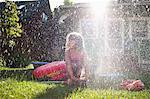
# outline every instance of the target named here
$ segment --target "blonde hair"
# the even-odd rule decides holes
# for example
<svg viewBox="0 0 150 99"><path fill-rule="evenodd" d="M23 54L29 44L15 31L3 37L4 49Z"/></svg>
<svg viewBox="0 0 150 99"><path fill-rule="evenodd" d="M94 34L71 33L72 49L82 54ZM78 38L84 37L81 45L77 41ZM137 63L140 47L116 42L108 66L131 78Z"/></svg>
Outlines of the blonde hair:
<svg viewBox="0 0 150 99"><path fill-rule="evenodd" d="M84 41L83 37L80 33L74 32L72 32L68 34L66 38L66 46L65 44L66 48L66 49L70 49L68 47L68 43L70 40L74 40L76 42L75 46L80 50L83 50L84 48Z"/></svg>

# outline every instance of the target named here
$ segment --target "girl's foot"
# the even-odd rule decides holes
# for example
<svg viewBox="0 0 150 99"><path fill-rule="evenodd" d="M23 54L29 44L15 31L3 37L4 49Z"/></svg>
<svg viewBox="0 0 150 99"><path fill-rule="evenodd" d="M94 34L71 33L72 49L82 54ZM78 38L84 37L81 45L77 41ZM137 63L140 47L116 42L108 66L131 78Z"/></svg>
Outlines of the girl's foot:
<svg viewBox="0 0 150 99"><path fill-rule="evenodd" d="M68 78L67 83L70 87L72 85L72 81L73 80L69 79Z"/></svg>

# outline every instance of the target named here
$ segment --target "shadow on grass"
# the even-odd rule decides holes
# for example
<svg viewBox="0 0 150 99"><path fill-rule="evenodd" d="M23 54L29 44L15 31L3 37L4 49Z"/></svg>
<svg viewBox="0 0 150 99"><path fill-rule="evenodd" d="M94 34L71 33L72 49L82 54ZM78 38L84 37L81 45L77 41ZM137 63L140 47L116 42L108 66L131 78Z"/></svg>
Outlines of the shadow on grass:
<svg viewBox="0 0 150 99"><path fill-rule="evenodd" d="M24 80L29 81L34 80L32 73L33 69L21 70L22 69L18 70L13 69L15 70L11 69L13 70L0 70L0 76L1 74L0 79L4 79L11 78L21 81Z"/></svg>
<svg viewBox="0 0 150 99"><path fill-rule="evenodd" d="M65 98L69 97L70 94L76 91L77 91L78 88L66 86L64 85L58 85L52 88L47 89L45 93L44 91L43 93L36 96L35 99L67 99Z"/></svg>

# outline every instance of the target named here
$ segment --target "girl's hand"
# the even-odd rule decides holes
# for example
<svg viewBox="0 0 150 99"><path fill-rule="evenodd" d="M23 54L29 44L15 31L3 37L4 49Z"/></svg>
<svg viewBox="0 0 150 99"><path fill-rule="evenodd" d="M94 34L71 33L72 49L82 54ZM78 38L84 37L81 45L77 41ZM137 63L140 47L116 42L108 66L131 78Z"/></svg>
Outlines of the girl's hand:
<svg viewBox="0 0 150 99"><path fill-rule="evenodd" d="M89 77L85 74L81 76L80 79L81 80L85 80L85 81L89 79Z"/></svg>
<svg viewBox="0 0 150 99"><path fill-rule="evenodd" d="M80 80L86 80L86 78L87 77L84 76L80 77Z"/></svg>
<svg viewBox="0 0 150 99"><path fill-rule="evenodd" d="M72 83L72 79L68 79L67 82L68 85L71 85Z"/></svg>
<svg viewBox="0 0 150 99"><path fill-rule="evenodd" d="M82 71L80 68L77 74L77 76L79 79L81 75L81 71Z"/></svg>
<svg viewBox="0 0 150 99"><path fill-rule="evenodd" d="M71 79L75 81L79 81L80 79L76 77L72 77Z"/></svg>

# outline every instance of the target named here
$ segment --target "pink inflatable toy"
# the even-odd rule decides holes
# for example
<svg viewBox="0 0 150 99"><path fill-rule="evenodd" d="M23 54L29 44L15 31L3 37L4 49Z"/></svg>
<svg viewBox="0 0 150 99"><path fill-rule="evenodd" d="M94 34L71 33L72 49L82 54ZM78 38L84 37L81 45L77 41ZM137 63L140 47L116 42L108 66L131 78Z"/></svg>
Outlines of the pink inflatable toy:
<svg viewBox="0 0 150 99"><path fill-rule="evenodd" d="M36 68L32 73L35 78L41 78L48 77L53 80L59 80L66 77L66 66L65 61L54 61L56 62L52 62L41 66Z"/></svg>

